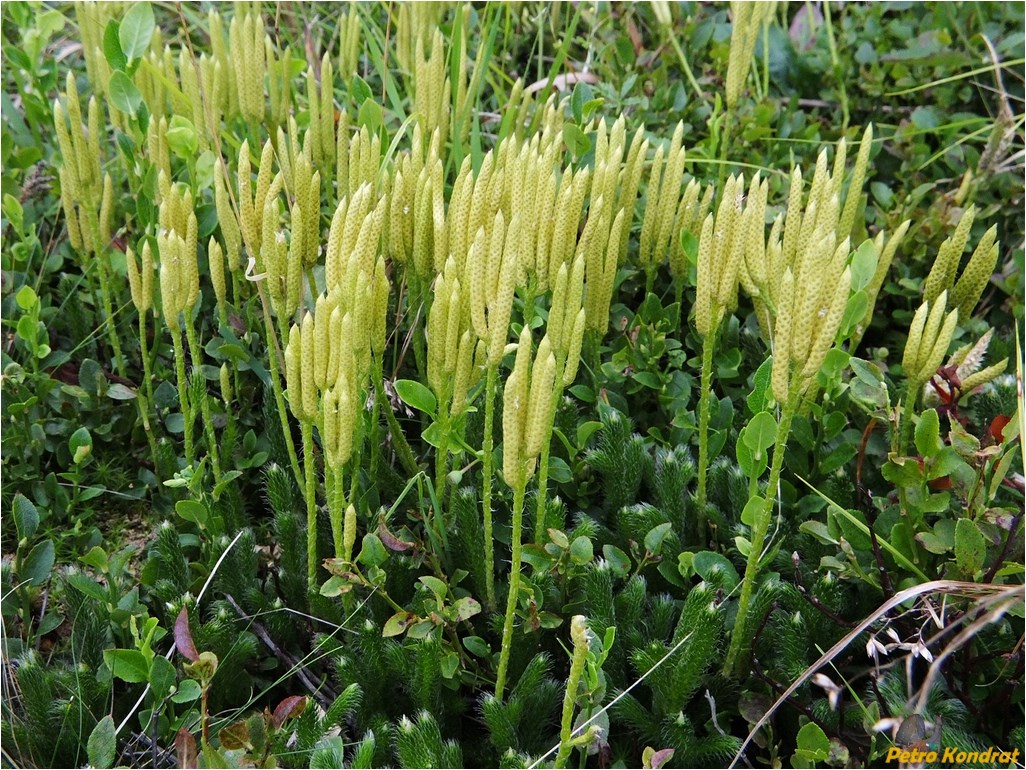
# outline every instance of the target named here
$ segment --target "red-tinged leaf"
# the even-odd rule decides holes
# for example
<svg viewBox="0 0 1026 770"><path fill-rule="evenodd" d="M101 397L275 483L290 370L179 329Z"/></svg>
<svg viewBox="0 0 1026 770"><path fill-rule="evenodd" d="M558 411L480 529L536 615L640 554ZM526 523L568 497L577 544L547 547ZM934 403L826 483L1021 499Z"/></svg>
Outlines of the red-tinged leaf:
<svg viewBox="0 0 1026 770"><path fill-rule="evenodd" d="M182 770L198 768L198 758L196 742L192 734L184 728L180 728L175 738L175 750L177 763L177 767Z"/></svg>
<svg viewBox="0 0 1026 770"><path fill-rule="evenodd" d="M195 662L199 660L199 656L192 638L189 624L189 620L187 608L183 606L174 624L173 634L177 649L183 656L191 662Z"/></svg>
<svg viewBox="0 0 1026 770"><path fill-rule="evenodd" d="M1010 421L1010 417L1003 415L997 415L991 422L987 432L991 436L998 442L1000 443L1004 441L1003 435L1004 429Z"/></svg>
<svg viewBox="0 0 1026 770"><path fill-rule="evenodd" d="M273 724L276 729L280 728L284 722L288 719L300 716L306 708L308 701L307 696L289 696L282 700L277 706L274 711L273 718Z"/></svg>
<svg viewBox="0 0 1026 770"><path fill-rule="evenodd" d="M643 754L643 767L647 770L660 770L674 756L675 750L670 748L659 750L655 750L651 747L645 747Z"/></svg>
<svg viewBox="0 0 1026 770"><path fill-rule="evenodd" d="M223 749L230 750L234 750L243 749L248 751L253 748L248 725L245 720L240 720L225 727L218 732L218 738Z"/></svg>
<svg viewBox="0 0 1026 770"><path fill-rule="evenodd" d="M408 542L401 540L389 531L383 521L379 524L378 535L383 544L389 549L398 552L404 552L416 547L415 543Z"/></svg>
<svg viewBox="0 0 1026 770"><path fill-rule="evenodd" d="M943 476L941 477L929 480L928 484L931 490L937 491L948 490L952 488L952 482L950 476Z"/></svg>
<svg viewBox="0 0 1026 770"><path fill-rule="evenodd" d="M415 614L400 610L389 618L384 625L382 633L382 637L391 637L399 635L405 632L409 626L421 620Z"/></svg>

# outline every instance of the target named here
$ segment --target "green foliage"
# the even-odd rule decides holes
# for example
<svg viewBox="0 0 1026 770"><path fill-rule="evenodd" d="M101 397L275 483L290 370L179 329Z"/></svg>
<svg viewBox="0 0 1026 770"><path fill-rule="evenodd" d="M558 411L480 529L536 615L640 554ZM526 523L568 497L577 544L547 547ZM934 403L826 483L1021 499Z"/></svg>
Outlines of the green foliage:
<svg viewBox="0 0 1026 770"><path fill-rule="evenodd" d="M0 730L9 762L25 766L128 766L192 751L203 766L430 767L563 765L577 748L585 765L719 766L731 760L752 723L790 682L894 591L937 579L989 585L882 617L823 673L837 683L838 706L822 679L802 686L755 737L741 762L771 766L873 765L890 739L872 726L911 716L929 660L958 638L917 710L947 745L1021 747L1021 613L1012 608L957 636L984 613L987 592L1022 586L1021 401L1010 365L1021 360L1011 329L1023 319L1021 8L1011 5L777 5L754 27L745 10L716 4L586 5L359 5L325 16L307 4L176 10L142 1L131 5L3 6L4 80L0 185L4 514L0 583L5 683ZM772 364L798 346L767 345L783 304L759 294L758 255L771 265L773 219L788 208L793 168L809 183L822 147L854 157L866 124L874 124L864 196L849 172L829 181L853 227L833 267L850 268L852 290L830 350L786 420L771 383ZM703 212L749 211L757 193L724 198L726 175L759 171L769 208L743 231L746 254L711 340L697 335ZM960 315L936 351L899 366L919 304L947 287ZM501 483L510 451L524 459L528 539L512 541L512 497ZM522 576L513 590L508 693L494 696L512 551ZM547 383L543 344L558 368L551 388L518 391L512 345L529 327L531 379ZM779 241L826 242L809 203L796 195L799 227ZM817 320L828 305L796 262L794 287ZM576 676L566 651L574 616L586 616L589 630ZM291 332L313 323L324 337L297 361ZM588 307L579 368L573 348L574 301ZM677 121L687 149L678 166L664 161ZM723 667L728 642L752 651L738 667ZM501 276L514 276L510 310L498 301ZM567 287L576 257L586 264L577 287ZM501 395L486 406L489 376Z"/></svg>

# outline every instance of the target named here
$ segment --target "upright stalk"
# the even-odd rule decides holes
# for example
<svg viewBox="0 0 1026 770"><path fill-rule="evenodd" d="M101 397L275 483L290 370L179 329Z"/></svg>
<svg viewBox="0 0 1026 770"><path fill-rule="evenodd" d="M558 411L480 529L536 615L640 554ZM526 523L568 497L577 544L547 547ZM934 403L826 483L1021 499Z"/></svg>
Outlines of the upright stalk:
<svg viewBox="0 0 1026 770"><path fill-rule="evenodd" d="M304 476L301 471L288 419L288 412L279 378L279 367L276 337L273 324L262 288L258 286L264 318L270 367L270 378L284 439L289 456L290 463L295 480L301 490L305 490Z"/></svg>
<svg viewBox="0 0 1026 770"><path fill-rule="evenodd" d="M151 369L147 346L145 312L140 312L138 320L140 347L140 354L143 365L143 385L142 389L143 403L139 405L139 409L154 465L154 473L159 480L158 454L156 441L149 418L150 410L153 404L152 379Z"/></svg>
<svg viewBox="0 0 1026 770"><path fill-rule="evenodd" d="M185 452L187 465L191 467L195 461L192 430L193 417L188 396L188 381L186 376L185 355L180 332L172 330L172 338L174 349L176 372L180 403L184 424L184 430Z"/></svg>
<svg viewBox="0 0 1026 770"><path fill-rule="evenodd" d="M708 430L710 415L711 380L713 363L713 357L718 327L716 323L706 339L703 340L703 352L699 401L699 425L698 432L699 450L697 500L697 519L699 540L704 545L707 521L706 507L707 501L707 476L709 460L708 453Z"/></svg>
<svg viewBox="0 0 1026 770"><path fill-rule="evenodd" d="M317 525L316 488L316 474L313 455L313 423L307 420L301 420L301 429L303 452L303 463L305 474L304 494L307 505L307 526L308 584L308 590L312 592L316 590L315 586L317 566Z"/></svg>
<svg viewBox="0 0 1026 770"><path fill-rule="evenodd" d="M508 668L512 639L513 626L520 585L522 548L522 525L524 501L526 486L526 475L521 471L520 478L515 482L512 517L512 559L509 590L503 629L500 657L496 680L495 696L498 701L502 700Z"/></svg>
<svg viewBox="0 0 1026 770"><path fill-rule="evenodd" d="M535 522L534 543L541 545L546 532L545 528L547 509L547 482L549 457L551 438L542 441L539 463L537 501ZM549 414L554 414L562 394L562 388L557 385L554 390ZM557 369L562 370L562 364Z"/></svg>
<svg viewBox="0 0 1026 770"><path fill-rule="evenodd" d="M331 524L334 548L336 557L348 559L345 550L346 535L345 530L345 513L347 506L344 481L344 465L340 465L332 470L333 480L333 493L329 501L329 513Z"/></svg>
<svg viewBox="0 0 1026 770"><path fill-rule="evenodd" d="M759 568L759 564L772 518L772 511L791 423L799 402L799 397L795 394L790 396L783 409L775 440L766 497L752 530L752 538L740 595L737 615L724 670L728 675L741 676L746 663L748 654L747 623L750 604Z"/></svg>
<svg viewBox="0 0 1026 770"><path fill-rule="evenodd" d="M207 452L210 457L215 483L220 481L221 475L216 437L205 386L200 399L200 405L207 445ZM186 311L185 328L194 371L202 377L202 351L194 325L188 317L190 312Z"/></svg>
<svg viewBox="0 0 1026 770"><path fill-rule="evenodd" d="M482 504L484 535L486 602L489 608L495 607L493 522L491 502L492 490L493 429L498 367L490 364L487 369L486 377L484 430L482 452Z"/></svg>

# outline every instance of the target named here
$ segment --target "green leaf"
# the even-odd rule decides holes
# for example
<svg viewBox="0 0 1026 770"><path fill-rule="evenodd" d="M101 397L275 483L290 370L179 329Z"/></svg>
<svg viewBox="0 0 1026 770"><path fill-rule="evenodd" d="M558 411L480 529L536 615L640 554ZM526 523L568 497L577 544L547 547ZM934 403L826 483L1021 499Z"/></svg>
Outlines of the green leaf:
<svg viewBox="0 0 1026 770"><path fill-rule="evenodd" d="M570 550L571 560L578 565L582 565L591 561L593 557L593 547L590 539L582 535L574 539L570 546Z"/></svg>
<svg viewBox="0 0 1026 770"><path fill-rule="evenodd" d="M699 240L697 236L688 230L681 230L680 239L681 246L689 263L696 264L698 255L699 245Z"/></svg>
<svg viewBox="0 0 1026 770"><path fill-rule="evenodd" d="M830 755L830 742L822 729L814 723L809 722L798 731L796 756L791 763L796 767L809 767L810 763L826 761ZM794 759L798 760L797 764Z"/></svg>
<svg viewBox="0 0 1026 770"><path fill-rule="evenodd" d="M199 683L193 679L185 679L178 684L176 692L171 696L171 700L175 703L179 704L188 703L194 701L200 697L202 693Z"/></svg>
<svg viewBox="0 0 1026 770"><path fill-rule="evenodd" d="M737 571L731 562L721 554L710 551L704 551L693 554L691 567L702 579L711 584L720 586L726 591L732 591L740 581Z"/></svg>
<svg viewBox="0 0 1026 770"><path fill-rule="evenodd" d="M875 275L878 262L878 256L873 240L866 239L857 249L851 260L851 291L856 292L866 287Z"/></svg>
<svg viewBox="0 0 1026 770"><path fill-rule="evenodd" d="M843 340L850 336L857 326L865 317L868 307L869 300L865 290L859 290L849 297L839 325L838 338Z"/></svg>
<svg viewBox="0 0 1026 770"><path fill-rule="evenodd" d="M431 423L421 434L422 439L430 445L440 450L445 442L446 432L441 423L436 421Z"/></svg>
<svg viewBox="0 0 1026 770"><path fill-rule="evenodd" d="M87 755L89 765L94 768L111 768L114 764L116 752L116 735L113 717L108 714L97 723L90 734L87 743Z"/></svg>
<svg viewBox="0 0 1026 770"><path fill-rule="evenodd" d="M12 506L13 516L19 540L30 538L34 535L38 527L40 517L36 506L26 497L19 492L14 498Z"/></svg>
<svg viewBox="0 0 1026 770"><path fill-rule="evenodd" d="M368 131L372 134L376 133L382 125L384 120L384 115L383 108L373 99L366 99L360 107L357 117L357 121L359 125L367 127Z"/></svg>
<svg viewBox="0 0 1026 770"><path fill-rule="evenodd" d="M208 511L206 506L197 501L185 499L177 502L175 506L176 513L184 519L197 524L201 526L205 526L208 518Z"/></svg>
<svg viewBox="0 0 1026 770"><path fill-rule="evenodd" d="M52 540L47 539L34 547L22 563L18 579L23 580L29 580L31 585L38 586L43 584L50 577L55 561L55 548Z"/></svg>
<svg viewBox="0 0 1026 770"><path fill-rule="evenodd" d="M915 444L918 451L925 459L937 453L942 447L939 434L939 416L935 409L929 409L921 414L918 423L915 428Z"/></svg>
<svg viewBox="0 0 1026 770"><path fill-rule="evenodd" d="M491 655L490 645L482 638L477 636L463 637L462 642L464 646L469 652L477 657L485 658Z"/></svg>
<svg viewBox="0 0 1026 770"><path fill-rule="evenodd" d="M357 557L357 561L370 567L377 567L384 563L388 556L387 552L379 537L374 533L369 533L364 536L360 553Z"/></svg>
<svg viewBox="0 0 1026 770"><path fill-rule="evenodd" d="M108 22L104 31L103 40L103 49L104 55L112 70L117 70L124 71L128 65L128 61L121 47L119 36L120 24L116 19L112 19Z"/></svg>
<svg viewBox="0 0 1026 770"><path fill-rule="evenodd" d="M571 112L576 123L580 124L584 122L584 104L594 98L594 92L590 85L580 80L575 86L572 93L570 102Z"/></svg>
<svg viewBox="0 0 1026 770"><path fill-rule="evenodd" d="M382 633L382 637L392 637L400 635L406 631L410 625L418 620L417 616L412 613L404 611L398 611L389 618L383 626Z"/></svg>
<svg viewBox="0 0 1026 770"><path fill-rule="evenodd" d="M149 669L146 659L140 651L125 649L111 649L103 652L105 662L115 677L130 683L139 683L148 681Z"/></svg>
<svg viewBox="0 0 1026 770"><path fill-rule="evenodd" d="M17 293L15 297L16 302L22 310L28 311L38 303L38 296L32 287L28 285L24 285Z"/></svg>
<svg viewBox="0 0 1026 770"><path fill-rule="evenodd" d="M591 148L591 141L585 133L578 126L569 122L564 124L563 129L563 137L564 143L574 158L579 158L586 154Z"/></svg>
<svg viewBox="0 0 1026 770"><path fill-rule="evenodd" d="M480 613L482 609L480 602L473 598L469 597L463 597L456 601L453 606L455 622L460 622L464 621Z"/></svg>
<svg viewBox="0 0 1026 770"><path fill-rule="evenodd" d="M81 426L72 435L69 439L68 446L69 450L72 454L74 463L77 465L83 463L91 453L93 445L92 437L87 428Z"/></svg>
<svg viewBox="0 0 1026 770"><path fill-rule="evenodd" d="M750 527L755 527L757 522L764 512L766 505L766 500L758 495L748 500L741 514L741 519L742 523Z"/></svg>
<svg viewBox="0 0 1026 770"><path fill-rule="evenodd" d="M602 549L603 555L614 575L618 577L624 577L630 572L631 564L629 557L624 551L613 545L609 544L605 544Z"/></svg>
<svg viewBox="0 0 1026 770"><path fill-rule="evenodd" d="M955 528L954 541L954 548L957 566L967 575L973 575L982 568L986 553L986 542L978 527L973 521L964 518L958 520Z"/></svg>
<svg viewBox="0 0 1026 770"><path fill-rule="evenodd" d="M583 449L586 445L590 437L598 430L602 428L602 423L598 421L586 421L577 426L577 447Z"/></svg>
<svg viewBox="0 0 1026 770"><path fill-rule="evenodd" d="M448 592L446 584L441 580L436 577L430 576L420 576L419 581L429 589L434 594L436 598L440 600L444 599Z"/></svg>
<svg viewBox="0 0 1026 770"><path fill-rule="evenodd" d="M776 441L777 425L776 421L769 412L763 411L755 415L749 422L742 434L746 445L755 453L763 452L771 446Z"/></svg>
<svg viewBox="0 0 1026 770"><path fill-rule="evenodd" d="M91 550L79 558L82 563L95 569L102 573L106 572L109 567L109 560L106 552L99 546L94 546Z"/></svg>
<svg viewBox="0 0 1026 770"><path fill-rule="evenodd" d="M747 404L750 411L755 414L765 411L772 399L770 388L772 368L772 355L761 364L754 374L752 391L747 398Z"/></svg>
<svg viewBox="0 0 1026 770"><path fill-rule="evenodd" d="M434 417L437 404L436 398L429 388L414 380L403 379L394 381L394 387L397 394L402 401L413 408Z"/></svg>
<svg viewBox="0 0 1026 770"><path fill-rule="evenodd" d="M449 649L442 657L439 663L442 676L446 679L452 679L458 669L459 663L459 655L455 652Z"/></svg>
<svg viewBox="0 0 1026 770"><path fill-rule="evenodd" d="M164 656L156 655L152 662L149 675L149 682L157 701L160 702L168 695L176 680L176 669Z"/></svg>
<svg viewBox="0 0 1026 770"><path fill-rule="evenodd" d="M141 93L129 77L123 71L117 70L112 73L109 82L108 89L111 102L115 108L120 111L134 116L137 112L143 101Z"/></svg>
<svg viewBox="0 0 1026 770"><path fill-rule="evenodd" d="M198 141L196 130L191 121L181 116L176 115L171 120L166 136L169 148L180 158L187 159L195 157L198 147Z"/></svg>
<svg viewBox="0 0 1026 770"><path fill-rule="evenodd" d="M649 530L644 539L644 544L647 551L654 555L658 555L661 550L663 542L672 529L672 524L668 522L656 526Z"/></svg>
<svg viewBox="0 0 1026 770"><path fill-rule="evenodd" d="M108 388L106 394L110 398L116 400L130 400L137 397L137 392L126 386L120 383L112 383Z"/></svg>
<svg viewBox="0 0 1026 770"><path fill-rule="evenodd" d="M109 598L104 588L98 583L86 575L80 572L74 572L67 575L66 579L67 583L85 595L102 602L106 602Z"/></svg>
<svg viewBox="0 0 1026 770"><path fill-rule="evenodd" d="M144 2L133 5L122 19L118 33L118 39L121 50L129 62L141 58L149 48L155 27L155 21L152 9L149 3Z"/></svg>

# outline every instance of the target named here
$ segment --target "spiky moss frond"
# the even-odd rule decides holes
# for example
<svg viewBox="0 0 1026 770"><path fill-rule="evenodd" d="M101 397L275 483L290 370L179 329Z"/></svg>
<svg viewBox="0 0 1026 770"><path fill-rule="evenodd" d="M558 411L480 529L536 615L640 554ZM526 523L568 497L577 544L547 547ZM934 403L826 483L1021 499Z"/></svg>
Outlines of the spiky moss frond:
<svg viewBox="0 0 1026 770"><path fill-rule="evenodd" d="M644 439L639 434L633 434L631 421L615 409L605 408L600 415L603 427L599 432L597 447L589 451L585 458L586 463L602 475L607 509L614 512L635 500L641 481L645 463Z"/></svg>
<svg viewBox="0 0 1026 770"><path fill-rule="evenodd" d="M722 605L717 599L717 589L703 581L689 592L672 640L674 645L686 638L681 649L675 656L669 678L672 682L672 699L669 704L671 711L683 709L700 686L710 665L716 657L716 651L722 637L723 619Z"/></svg>
<svg viewBox="0 0 1026 770"><path fill-rule="evenodd" d="M261 409L261 423L268 446L268 460L275 463L285 468L289 468L290 458L273 391L270 387L265 386L262 390Z"/></svg>
<svg viewBox="0 0 1026 770"><path fill-rule="evenodd" d="M648 624L651 638L656 639L668 640L678 618L679 608L677 601L670 595L666 593L660 593L652 599Z"/></svg>
<svg viewBox="0 0 1026 770"><path fill-rule="evenodd" d="M651 478L649 484L653 491L656 505L673 525L678 537L684 539L693 529L688 518L688 487L695 477L696 465L688 448L682 444L671 450L661 447L657 448L651 468Z"/></svg>
<svg viewBox="0 0 1026 770"><path fill-rule="evenodd" d="M158 579L166 581L175 594L165 598L165 601L179 600L184 593L189 590L190 581L190 572L188 560L181 544L178 530L172 522L165 520L158 528L152 548L150 558L156 563L156 572Z"/></svg>
<svg viewBox="0 0 1026 770"><path fill-rule="evenodd" d="M443 741L437 721L430 712L423 710L418 712L414 721L404 716L399 721L395 736L395 748L400 767L407 768L449 767L463 767L462 754L459 745L452 741Z"/></svg>
<svg viewBox="0 0 1026 770"><path fill-rule="evenodd" d="M103 650L112 647L112 635L105 608L96 600L66 585L60 595L64 616L69 622L71 632L69 637L72 659L85 663L91 670L98 671L103 664ZM4 576L3 587L5 594L11 590L8 576ZM11 562L5 562L6 567Z"/></svg>
<svg viewBox="0 0 1026 770"><path fill-rule="evenodd" d="M594 633L601 639L608 627L615 625L616 621L614 608L613 589L613 575L608 563L602 560L591 563L581 576L580 580L584 606L588 608L590 615L590 624Z"/></svg>
<svg viewBox="0 0 1026 770"><path fill-rule="evenodd" d="M741 469L727 458L721 457L712 463L709 472L709 499L725 522L739 522L741 513L748 499L748 479Z"/></svg>
<svg viewBox="0 0 1026 770"><path fill-rule="evenodd" d="M523 712L523 700L511 696L507 701L499 701L494 695L489 693L484 696L481 703L481 714L486 727L491 744L501 753L516 746L518 742L518 729Z"/></svg>
<svg viewBox="0 0 1026 770"><path fill-rule="evenodd" d="M459 567L466 570L470 576L475 596L484 598L486 585L484 551L485 541L477 489L473 487L463 487L456 492L453 498L453 514L456 524L455 531L450 533L455 545L453 554Z"/></svg>
<svg viewBox="0 0 1026 770"><path fill-rule="evenodd" d="M566 504L557 496L546 498L545 522L544 529L555 528L563 530L567 523L567 511ZM537 514L537 493L529 496L525 505L526 512L532 516ZM575 530L567 536L572 534L571 541L576 537L582 534L589 537L593 536L585 532L579 532ZM533 531L533 522L524 524L528 531Z"/></svg>

